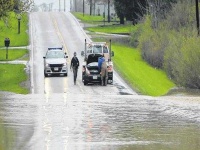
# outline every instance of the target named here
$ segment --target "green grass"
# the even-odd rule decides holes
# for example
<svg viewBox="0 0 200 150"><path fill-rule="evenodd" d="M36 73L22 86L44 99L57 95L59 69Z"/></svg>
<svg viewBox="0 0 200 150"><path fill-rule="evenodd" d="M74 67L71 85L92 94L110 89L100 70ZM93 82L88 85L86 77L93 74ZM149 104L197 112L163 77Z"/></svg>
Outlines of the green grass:
<svg viewBox="0 0 200 150"><path fill-rule="evenodd" d="M77 12L73 12L73 14L76 18L81 20L82 21L86 23L93 23L103 21L104 17L103 19L103 16L91 16L87 14L82 15L84 14L83 13Z"/></svg>
<svg viewBox="0 0 200 150"><path fill-rule="evenodd" d="M136 30L138 26L128 25L111 25L109 26L105 26L91 27L85 28L88 30L92 32L99 32L108 33L119 34L117 33L124 34L130 34L132 32L136 31Z"/></svg>
<svg viewBox="0 0 200 150"><path fill-rule="evenodd" d="M7 91L17 93L24 94L28 94L29 92L29 90L24 87L20 85L21 83L27 80L27 75L24 69L25 67L25 65L19 64L18 65L14 64L1 64L0 67L0 90L3 91Z"/></svg>
<svg viewBox="0 0 200 150"><path fill-rule="evenodd" d="M140 55L140 51L136 49L134 49L130 47L126 47L122 45L117 44L113 44L111 49L115 52L115 56L113 57L114 65L115 68L134 89L140 93L145 95L156 96L165 95L169 90L169 89L174 87L175 85L173 82L168 79L165 72L161 70L155 69L142 60L141 56Z"/></svg>
<svg viewBox="0 0 200 150"><path fill-rule="evenodd" d="M4 61L8 60L9 61L19 59L23 57L24 55L28 53L28 50L24 49L8 49L8 59L6 59L6 53L7 55L6 49L0 49L0 61Z"/></svg>
<svg viewBox="0 0 200 150"><path fill-rule="evenodd" d="M99 26L90 27L86 28L88 31L95 32L112 33L114 33L119 34L117 33L126 34L130 34L132 32L136 31L138 27L138 25L135 26L130 24L124 25L117 24L112 22L108 23L106 20L105 25L104 27L104 23L103 20L104 20L103 16L91 16L87 14L86 13L83 17L83 13L78 12L74 12L73 15L77 18L81 20L81 21L85 23L96 24L94 25L98 24Z"/></svg>
<svg viewBox="0 0 200 150"><path fill-rule="evenodd" d="M23 46L24 46L28 45L29 41L29 35L27 34L28 24L28 18L27 14L22 15L22 18L20 22L20 34L18 34L18 21L16 17L15 13L11 13L8 19L7 24L1 20L0 21L0 47L4 47L4 40L5 38L9 38L10 40L10 47Z"/></svg>

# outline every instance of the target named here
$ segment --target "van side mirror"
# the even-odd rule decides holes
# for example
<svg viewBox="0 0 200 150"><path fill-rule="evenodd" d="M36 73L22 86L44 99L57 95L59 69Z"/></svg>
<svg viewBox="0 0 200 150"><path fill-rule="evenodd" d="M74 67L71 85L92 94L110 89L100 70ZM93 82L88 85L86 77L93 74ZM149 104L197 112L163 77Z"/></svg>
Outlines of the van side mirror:
<svg viewBox="0 0 200 150"><path fill-rule="evenodd" d="M64 58L68 58L66 51L64 54L65 54L64 57Z"/></svg>

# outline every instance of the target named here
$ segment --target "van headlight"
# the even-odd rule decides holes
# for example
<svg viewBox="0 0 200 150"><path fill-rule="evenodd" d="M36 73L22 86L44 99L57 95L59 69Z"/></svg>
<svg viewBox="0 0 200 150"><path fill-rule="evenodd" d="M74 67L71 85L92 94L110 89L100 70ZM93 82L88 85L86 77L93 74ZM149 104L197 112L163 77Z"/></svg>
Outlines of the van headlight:
<svg viewBox="0 0 200 150"><path fill-rule="evenodd" d="M63 67L67 67L67 64L65 63L63 63Z"/></svg>

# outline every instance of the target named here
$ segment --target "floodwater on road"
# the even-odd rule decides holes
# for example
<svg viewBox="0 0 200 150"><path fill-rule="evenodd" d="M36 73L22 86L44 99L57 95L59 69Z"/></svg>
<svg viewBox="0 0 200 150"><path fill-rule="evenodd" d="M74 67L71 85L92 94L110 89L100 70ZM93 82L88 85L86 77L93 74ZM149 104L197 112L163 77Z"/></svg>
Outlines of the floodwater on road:
<svg viewBox="0 0 200 150"><path fill-rule="evenodd" d="M0 116L2 120L0 128L0 149L13 150L152 150L200 150L200 102L197 97L185 98L178 97L176 100L171 97L163 97L157 98L145 96L133 95L101 95L85 94L65 93L61 94L38 94L20 95L10 94L0 100Z"/></svg>

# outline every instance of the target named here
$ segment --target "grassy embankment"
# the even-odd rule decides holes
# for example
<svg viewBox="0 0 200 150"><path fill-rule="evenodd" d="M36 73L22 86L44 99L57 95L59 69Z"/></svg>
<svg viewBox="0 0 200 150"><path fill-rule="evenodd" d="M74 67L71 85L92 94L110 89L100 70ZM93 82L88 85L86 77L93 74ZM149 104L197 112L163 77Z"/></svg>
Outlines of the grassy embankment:
<svg viewBox="0 0 200 150"><path fill-rule="evenodd" d="M169 79L168 78L166 74L163 70L159 70L152 67L144 61L141 57L140 50L126 45L121 43L116 42L112 44L112 49L115 53L115 56L113 57L114 65L115 68L122 76L132 87L134 89L139 93L146 95L154 96L158 96L165 95L169 90L175 86L175 84ZM129 34L138 28L136 27L138 26L126 25L107 25L105 26L97 26L86 28L86 30L93 32L92 35L94 32L115 33ZM85 23L93 23L93 20L98 20L100 16L96 16L80 15L82 13L74 13L74 15ZM93 39L93 41L97 40L98 39ZM101 38L101 40L106 40L102 38ZM100 25L103 23L99 23Z"/></svg>
<svg viewBox="0 0 200 150"><path fill-rule="evenodd" d="M0 90L2 91L15 92L13 93L25 94L29 93L29 89L25 88L27 87L22 86L22 83L28 79L28 77L25 71L24 72L25 65L21 64L9 64L9 61L16 60L28 60L28 57L25 56L28 54L28 50L23 48L15 48L13 47L27 46L29 41L28 34L27 35L28 27L28 16L26 15L22 15L22 17L20 25L20 34L18 34L18 20L16 19L16 15L13 13L11 13L9 18L7 19L9 20L7 24L5 24L1 19L0 22L0 33L1 31L0 38L0 49ZM10 41L10 46L8 49L8 59L6 59L6 49L4 46L4 39L9 37ZM6 64L1 64L1 61L8 61L8 63Z"/></svg>

